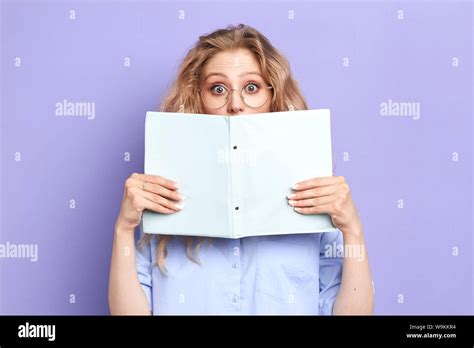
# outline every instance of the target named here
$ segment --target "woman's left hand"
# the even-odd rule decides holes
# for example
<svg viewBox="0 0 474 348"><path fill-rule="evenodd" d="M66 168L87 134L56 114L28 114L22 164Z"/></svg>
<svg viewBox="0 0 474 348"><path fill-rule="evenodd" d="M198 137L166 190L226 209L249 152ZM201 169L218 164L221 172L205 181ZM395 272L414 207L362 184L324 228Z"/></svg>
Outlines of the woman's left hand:
<svg viewBox="0 0 474 348"><path fill-rule="evenodd" d="M329 214L335 227L339 229L344 235L361 232L361 225L358 213L352 199L349 186L343 176L331 176L329 177L318 177L296 183L292 188L294 192L288 195L288 204L294 207L295 211L304 214Z"/></svg>

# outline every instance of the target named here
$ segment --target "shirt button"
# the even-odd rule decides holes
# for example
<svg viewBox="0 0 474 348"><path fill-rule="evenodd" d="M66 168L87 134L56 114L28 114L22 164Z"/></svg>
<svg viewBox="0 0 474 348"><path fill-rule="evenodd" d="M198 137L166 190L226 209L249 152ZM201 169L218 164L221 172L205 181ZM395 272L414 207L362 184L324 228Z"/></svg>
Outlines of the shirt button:
<svg viewBox="0 0 474 348"><path fill-rule="evenodd" d="M233 263L232 266L234 269L238 268L239 266L239 264L237 263Z"/></svg>
<svg viewBox="0 0 474 348"><path fill-rule="evenodd" d="M234 295L232 298L232 302L234 303L238 302L239 298L239 296L238 295Z"/></svg>

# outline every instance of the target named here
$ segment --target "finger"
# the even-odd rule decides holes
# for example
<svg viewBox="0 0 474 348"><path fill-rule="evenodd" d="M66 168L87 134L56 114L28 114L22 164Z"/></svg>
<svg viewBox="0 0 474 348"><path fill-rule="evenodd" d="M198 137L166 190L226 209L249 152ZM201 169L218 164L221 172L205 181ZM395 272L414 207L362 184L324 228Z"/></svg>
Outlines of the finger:
<svg viewBox="0 0 474 348"><path fill-rule="evenodd" d="M332 210L332 205L330 204L326 204L324 205L320 205L312 207L295 207L294 210L299 213L304 214L331 214Z"/></svg>
<svg viewBox="0 0 474 348"><path fill-rule="evenodd" d="M143 182L142 185L142 189L147 192L171 199L175 201L179 201L184 199L185 197L180 193L175 190L170 190L158 184L156 184L149 182Z"/></svg>
<svg viewBox="0 0 474 348"><path fill-rule="evenodd" d="M177 189L179 185L175 182L166 178L161 177L161 176L145 174L135 173L133 173L131 177L135 179L140 180L146 182L150 182L167 188L171 190L175 190Z"/></svg>
<svg viewBox="0 0 474 348"><path fill-rule="evenodd" d="M288 200L289 199L296 200L312 198L330 195L336 193L339 187L338 185L330 185L328 186L320 187L306 190L302 191L297 191L291 194L287 195Z"/></svg>
<svg viewBox="0 0 474 348"><path fill-rule="evenodd" d="M137 210L138 211L142 211L146 209L165 214L176 213L176 211L174 210L169 209L161 205L147 199L143 196L138 193L134 195L133 201L133 205ZM132 188L132 190L136 190L136 188Z"/></svg>
<svg viewBox="0 0 474 348"><path fill-rule="evenodd" d="M327 177L320 177L314 178L296 183L292 187L293 190L295 190L299 191L317 187L332 185L343 183L345 181L344 177L340 176L331 176Z"/></svg>
<svg viewBox="0 0 474 348"><path fill-rule="evenodd" d="M178 202L174 202L167 199L156 194L144 191L142 191L141 194L144 198L152 202L160 205L168 209L176 211L180 211L183 207L183 203L180 201Z"/></svg>
<svg viewBox="0 0 474 348"><path fill-rule="evenodd" d="M289 199L288 204L295 207L311 207L321 205L328 204L336 200L338 196L334 195L328 195L330 196L326 196L315 198L306 199L300 200L290 200Z"/></svg>
<svg viewBox="0 0 474 348"><path fill-rule="evenodd" d="M169 214L176 213L177 211L173 209L170 209L166 207L149 200L142 197L144 203L144 208L149 210L164 214Z"/></svg>

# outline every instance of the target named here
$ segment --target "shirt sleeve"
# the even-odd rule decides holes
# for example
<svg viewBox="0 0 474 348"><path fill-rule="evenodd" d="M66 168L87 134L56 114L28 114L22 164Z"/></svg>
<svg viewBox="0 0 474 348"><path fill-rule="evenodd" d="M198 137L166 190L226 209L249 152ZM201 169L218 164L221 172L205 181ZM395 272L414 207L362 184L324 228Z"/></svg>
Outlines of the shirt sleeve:
<svg viewBox="0 0 474 348"><path fill-rule="evenodd" d="M327 232L321 233L320 246L319 279L320 279L319 308L320 315L332 315L334 303L340 287L342 277L343 255L343 238L341 230L338 230L334 232Z"/></svg>
<svg viewBox="0 0 474 348"><path fill-rule="evenodd" d="M141 222L137 228L135 235L135 257L137 269L138 278L148 300L151 313L152 311L152 269L151 246L151 242L146 244L140 249L138 246L138 242L144 235Z"/></svg>

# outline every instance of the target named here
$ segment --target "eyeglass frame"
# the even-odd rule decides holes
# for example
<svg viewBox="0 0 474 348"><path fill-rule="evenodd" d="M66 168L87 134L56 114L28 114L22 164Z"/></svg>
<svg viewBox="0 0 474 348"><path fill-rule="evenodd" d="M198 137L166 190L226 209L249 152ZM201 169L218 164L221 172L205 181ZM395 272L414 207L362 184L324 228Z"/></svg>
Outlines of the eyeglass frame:
<svg viewBox="0 0 474 348"><path fill-rule="evenodd" d="M224 86L221 86L229 92L227 96L227 100L226 101L222 106L215 108L210 108L210 107L206 105L208 107L213 110L222 108L228 104L230 100L230 96L233 91L239 91L239 92L241 99L245 105L253 109L255 109L261 107L266 104L267 100L268 102L268 97L262 105L255 107L251 106L246 103L244 98L243 95L243 90L246 88L240 89L228 89ZM198 92L204 104L204 99L200 93L204 90L202 89L198 89ZM269 89L273 89L273 85L268 85L263 87Z"/></svg>

